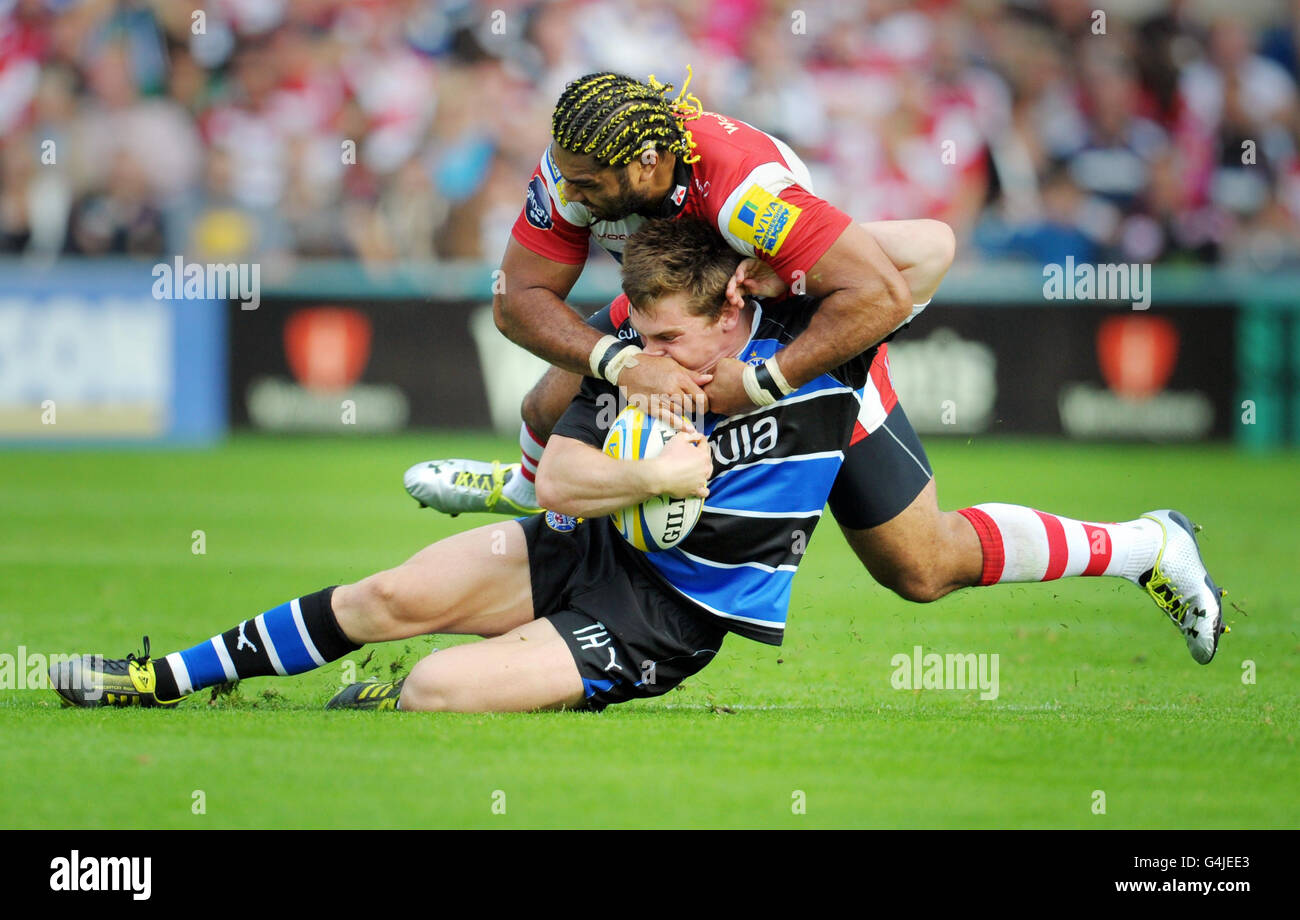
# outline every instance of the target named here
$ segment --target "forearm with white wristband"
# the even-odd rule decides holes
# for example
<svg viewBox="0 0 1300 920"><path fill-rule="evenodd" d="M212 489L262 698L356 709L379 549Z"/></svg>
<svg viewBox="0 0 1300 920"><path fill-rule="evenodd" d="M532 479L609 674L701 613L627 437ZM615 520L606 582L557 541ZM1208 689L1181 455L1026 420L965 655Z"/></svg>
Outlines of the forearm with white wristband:
<svg viewBox="0 0 1300 920"><path fill-rule="evenodd" d="M794 392L794 388L790 386L780 369L775 356L756 366L747 364L742 374L742 382L749 399L757 406L765 406L773 404L781 398Z"/></svg>
<svg viewBox="0 0 1300 920"><path fill-rule="evenodd" d="M606 380L616 386L622 369L636 364L635 357L643 351L639 346L623 342L613 335L604 335L593 348L589 357L589 366L594 377Z"/></svg>

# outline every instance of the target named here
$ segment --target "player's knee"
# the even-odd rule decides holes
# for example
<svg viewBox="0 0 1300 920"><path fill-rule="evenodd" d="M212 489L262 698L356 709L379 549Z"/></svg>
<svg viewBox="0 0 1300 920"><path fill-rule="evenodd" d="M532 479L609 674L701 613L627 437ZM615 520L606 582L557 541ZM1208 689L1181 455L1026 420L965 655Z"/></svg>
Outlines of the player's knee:
<svg viewBox="0 0 1300 920"><path fill-rule="evenodd" d="M543 389L545 378L528 391L521 404L521 415L523 420L537 437L546 439L554 426L556 420L544 397Z"/></svg>
<svg viewBox="0 0 1300 920"><path fill-rule="evenodd" d="M917 563L892 570L886 577L880 579L884 585L904 599L916 603L928 603L938 600L952 589L946 580L930 566Z"/></svg>
<svg viewBox="0 0 1300 920"><path fill-rule="evenodd" d="M380 617L395 623L407 623L413 620L417 606L406 603L402 586L402 579L392 569L368 577L353 587L357 601L371 616Z"/></svg>
<svg viewBox="0 0 1300 920"><path fill-rule="evenodd" d="M446 695L440 692L436 686L431 686L424 682L416 683L409 677L402 687L399 706L402 711L435 712L449 711L450 707Z"/></svg>
<svg viewBox="0 0 1300 920"><path fill-rule="evenodd" d="M400 697L400 708L404 711L418 711L429 712L448 711L452 708L451 696L436 664L431 655L417 664L403 684Z"/></svg>

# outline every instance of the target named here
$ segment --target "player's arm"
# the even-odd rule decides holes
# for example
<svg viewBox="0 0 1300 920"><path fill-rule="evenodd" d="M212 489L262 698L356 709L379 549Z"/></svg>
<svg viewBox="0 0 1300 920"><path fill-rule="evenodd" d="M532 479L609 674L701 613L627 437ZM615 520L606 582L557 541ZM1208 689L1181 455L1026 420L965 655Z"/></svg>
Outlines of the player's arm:
<svg viewBox="0 0 1300 920"><path fill-rule="evenodd" d="M822 298L805 329L775 358L756 368L726 357L715 364L713 381L705 388L711 411L729 415L751 410L755 405L766 405L821 375L832 372L874 346L910 319L913 314L912 294L905 280L872 236L858 224L849 221L836 239L806 274L806 293ZM741 267L752 271L752 282L745 287L750 293L763 294L772 277L751 262Z"/></svg>
<svg viewBox="0 0 1300 920"><path fill-rule="evenodd" d="M644 460L622 460L606 455L599 449L580 440L560 435L552 435L538 467L536 485L539 504L547 509L574 516L595 517L635 505L655 496L667 494L675 498L708 496L707 482L712 472L711 452L703 436L684 433L670 439L658 456Z"/></svg>
<svg viewBox="0 0 1300 920"><path fill-rule="evenodd" d="M942 221L930 219L902 220L866 222L860 224L875 240L891 263L898 269L910 290L915 305L927 303L935 294L953 262L956 245L955 236L950 226Z"/></svg>
<svg viewBox="0 0 1300 920"><path fill-rule="evenodd" d="M585 323L564 301L581 274L585 263L569 264L558 262L525 247L512 237L509 241L501 266L503 283L493 299L494 316L498 329L509 339L552 364L570 372L591 375L588 357L602 335Z"/></svg>
<svg viewBox="0 0 1300 920"><path fill-rule="evenodd" d="M904 278L871 234L856 223L849 223L831 246L807 272L807 293L822 300L807 327L780 355L780 370L791 388L795 388L845 363L881 341L908 319L913 311L913 296Z"/></svg>
<svg viewBox="0 0 1300 920"><path fill-rule="evenodd" d="M886 338L912 317L914 300L907 282L872 234L828 203L793 183L789 171L766 163L750 173L750 180L726 198L717 215L718 228L735 249L770 264L782 280L820 301L806 329L775 359L769 359L763 367L745 371L741 363L723 359L714 369L714 379L706 390L712 410L732 414L765 404L846 363Z"/></svg>
<svg viewBox="0 0 1300 920"><path fill-rule="evenodd" d="M955 236L949 225L941 221L930 219L861 222L861 226L873 237L891 263L898 269L917 304L912 311L931 300L952 265L955 254ZM742 261L727 284L726 297L740 309L744 309L744 295L762 298L780 297L790 290L771 265L754 256Z"/></svg>

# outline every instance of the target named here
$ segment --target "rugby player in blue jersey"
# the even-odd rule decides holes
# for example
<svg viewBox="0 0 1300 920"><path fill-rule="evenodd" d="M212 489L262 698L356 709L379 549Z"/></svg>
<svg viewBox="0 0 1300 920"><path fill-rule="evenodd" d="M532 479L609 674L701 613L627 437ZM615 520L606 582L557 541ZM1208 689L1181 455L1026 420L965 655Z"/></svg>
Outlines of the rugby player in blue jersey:
<svg viewBox="0 0 1300 920"><path fill-rule="evenodd" d="M118 661L86 656L52 670L52 686L73 705L173 705L189 693L230 680L307 672L367 644L429 634L478 634L485 640L437 651L419 662L403 681L354 683L329 702L329 707L434 711L517 711L604 706L668 691L712 661L728 631L780 645L795 570L835 481L861 409L875 348L758 409L736 416L707 415L651 460L621 461L601 453L616 388L589 377L556 427L537 475L538 492L550 512L481 527L437 542L399 566L356 582L296 598L193 647L158 659L132 656ZM615 304L592 319L598 329L623 341L638 337L649 354L669 354L684 367L703 373L725 358L760 364L778 353L809 323L818 302L801 296L766 304L750 298L740 308L726 297L726 287L742 258L702 221L651 221L628 241L624 263L625 307ZM687 539L669 551L643 555L621 539L606 515L660 494L707 497L706 510Z"/></svg>

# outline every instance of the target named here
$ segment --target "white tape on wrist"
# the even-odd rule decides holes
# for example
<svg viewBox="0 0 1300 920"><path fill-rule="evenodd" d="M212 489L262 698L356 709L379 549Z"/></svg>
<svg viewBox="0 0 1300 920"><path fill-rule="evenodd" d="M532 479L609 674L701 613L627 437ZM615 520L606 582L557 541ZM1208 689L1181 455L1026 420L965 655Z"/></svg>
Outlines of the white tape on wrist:
<svg viewBox="0 0 1300 920"><path fill-rule="evenodd" d="M760 407L770 405L776 402L776 398L761 387L757 380L755 366L747 364L742 374L742 382L745 390L751 402Z"/></svg>
<svg viewBox="0 0 1300 920"><path fill-rule="evenodd" d="M604 335L596 344L593 348L589 356L589 366L594 377L601 378L600 363L604 356L611 346L618 344L619 340L615 335Z"/></svg>
<svg viewBox="0 0 1300 920"><path fill-rule="evenodd" d="M787 396L794 392L794 388L790 385L779 368L776 357L771 357L764 362L773 380L781 391L783 396Z"/></svg>
<svg viewBox="0 0 1300 920"><path fill-rule="evenodd" d="M605 377L612 385L617 385L619 376L622 370L637 365L635 357L642 352L641 347L634 345L627 345L615 355L605 368Z"/></svg>

